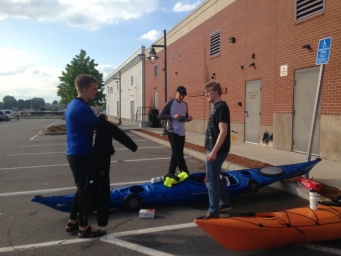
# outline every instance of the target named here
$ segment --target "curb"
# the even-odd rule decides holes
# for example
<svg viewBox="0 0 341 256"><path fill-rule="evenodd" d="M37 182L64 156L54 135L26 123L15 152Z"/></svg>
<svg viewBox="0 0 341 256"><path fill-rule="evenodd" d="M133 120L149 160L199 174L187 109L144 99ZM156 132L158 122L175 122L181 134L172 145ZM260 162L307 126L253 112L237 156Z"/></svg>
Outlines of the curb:
<svg viewBox="0 0 341 256"><path fill-rule="evenodd" d="M39 131L37 135L39 136L50 135L66 135L66 132L45 132L42 130L40 131Z"/></svg>

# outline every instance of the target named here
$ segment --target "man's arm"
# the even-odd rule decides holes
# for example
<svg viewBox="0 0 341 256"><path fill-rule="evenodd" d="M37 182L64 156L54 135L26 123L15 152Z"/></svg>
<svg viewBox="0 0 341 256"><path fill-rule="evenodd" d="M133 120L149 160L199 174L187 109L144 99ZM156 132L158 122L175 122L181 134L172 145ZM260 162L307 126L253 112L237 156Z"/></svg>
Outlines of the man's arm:
<svg viewBox="0 0 341 256"><path fill-rule="evenodd" d="M160 112L158 117L160 120L164 120L171 119L173 118L171 114L170 113L171 106L173 101L171 100L167 102L164 106Z"/></svg>
<svg viewBox="0 0 341 256"><path fill-rule="evenodd" d="M185 115L187 119L186 121L189 122L193 120L192 116L189 116L188 111L188 107L187 103L184 102L186 106L186 115Z"/></svg>

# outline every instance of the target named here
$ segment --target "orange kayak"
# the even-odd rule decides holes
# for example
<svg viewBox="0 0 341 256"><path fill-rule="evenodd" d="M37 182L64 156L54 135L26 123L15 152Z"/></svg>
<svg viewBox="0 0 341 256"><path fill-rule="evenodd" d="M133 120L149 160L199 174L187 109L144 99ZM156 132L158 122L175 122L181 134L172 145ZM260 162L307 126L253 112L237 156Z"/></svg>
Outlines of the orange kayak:
<svg viewBox="0 0 341 256"><path fill-rule="evenodd" d="M257 250L275 248L292 244L328 240L341 239L341 203L327 203L319 204L317 210L311 210L309 206L305 207L291 209L279 212L259 213L247 213L235 214L231 213L229 217L205 220L195 219L194 222L207 233L224 246L229 249L238 251L249 250Z"/></svg>

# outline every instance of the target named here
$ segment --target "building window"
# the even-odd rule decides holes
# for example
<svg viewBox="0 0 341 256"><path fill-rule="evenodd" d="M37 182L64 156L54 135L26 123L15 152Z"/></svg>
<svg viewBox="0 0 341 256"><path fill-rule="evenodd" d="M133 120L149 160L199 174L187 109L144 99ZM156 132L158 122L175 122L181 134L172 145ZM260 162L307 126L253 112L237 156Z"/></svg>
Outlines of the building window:
<svg viewBox="0 0 341 256"><path fill-rule="evenodd" d="M325 0L296 0L295 7L296 22L303 20L317 14L322 13L325 11Z"/></svg>
<svg viewBox="0 0 341 256"><path fill-rule="evenodd" d="M221 35L221 31L219 30L210 35L210 57L214 57L220 55L220 47Z"/></svg>
<svg viewBox="0 0 341 256"><path fill-rule="evenodd" d="M158 64L154 64L154 78L157 78L158 76Z"/></svg>
<svg viewBox="0 0 341 256"><path fill-rule="evenodd" d="M133 76L131 76L131 85L133 85Z"/></svg>
<svg viewBox="0 0 341 256"><path fill-rule="evenodd" d="M174 54L172 54L172 62L174 62Z"/></svg>
<svg viewBox="0 0 341 256"><path fill-rule="evenodd" d="M182 58L181 57L181 53L182 52L178 51L178 59Z"/></svg>

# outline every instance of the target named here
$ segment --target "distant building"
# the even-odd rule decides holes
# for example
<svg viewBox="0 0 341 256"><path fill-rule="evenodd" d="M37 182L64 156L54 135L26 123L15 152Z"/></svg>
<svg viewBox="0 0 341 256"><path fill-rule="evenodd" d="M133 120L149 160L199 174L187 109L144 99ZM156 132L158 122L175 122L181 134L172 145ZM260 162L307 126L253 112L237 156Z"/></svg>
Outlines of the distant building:
<svg viewBox="0 0 341 256"><path fill-rule="evenodd" d="M136 119L138 110L144 105L144 63L145 54L144 56L145 47L143 45L137 50L105 79L104 83L106 87L106 110L109 120L116 121L116 123L119 119L134 122Z"/></svg>

